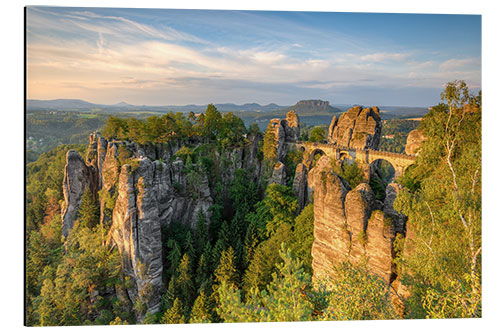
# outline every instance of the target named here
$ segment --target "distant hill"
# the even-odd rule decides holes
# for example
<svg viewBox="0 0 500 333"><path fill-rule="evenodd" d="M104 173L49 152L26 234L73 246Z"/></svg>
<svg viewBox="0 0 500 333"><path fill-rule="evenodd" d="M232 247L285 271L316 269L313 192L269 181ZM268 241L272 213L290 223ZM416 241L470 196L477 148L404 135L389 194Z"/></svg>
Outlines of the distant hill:
<svg viewBox="0 0 500 333"><path fill-rule="evenodd" d="M72 110L79 109L79 110L84 109L91 109L99 106L100 105L87 102L83 100L77 99L66 99L44 100L28 99L26 105L28 110L41 109L53 109L57 110L62 109L68 109Z"/></svg>
<svg viewBox="0 0 500 333"><path fill-rule="evenodd" d="M121 112L139 111L150 112L168 112L170 111L186 113L191 112L200 113L206 111L207 105L187 105L183 106L171 105L159 106L137 105L132 105L122 101L112 105L97 104L77 99L66 99L42 100L28 99L26 105L28 111L35 111L39 110L46 111L79 111L77 112L94 111ZM240 105L228 103L222 104L215 104L218 110L224 112L267 112L279 110L286 107L272 103L264 106L256 103L249 103Z"/></svg>

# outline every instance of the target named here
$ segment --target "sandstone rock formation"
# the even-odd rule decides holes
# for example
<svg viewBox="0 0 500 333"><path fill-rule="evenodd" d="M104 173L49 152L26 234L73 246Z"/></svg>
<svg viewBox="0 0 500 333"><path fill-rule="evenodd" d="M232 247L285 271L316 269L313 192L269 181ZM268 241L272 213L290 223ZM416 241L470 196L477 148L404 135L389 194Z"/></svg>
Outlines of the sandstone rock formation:
<svg viewBox="0 0 500 333"><path fill-rule="evenodd" d="M135 303L140 296L149 311L154 312L159 310L161 298L160 290L162 286L162 250L161 227L157 197L158 193L158 188L154 183L156 165L148 159L142 159L138 169L134 170L127 164L122 166L119 178L118 191L118 196L113 214L113 224L111 230L112 237L120 252L124 274L132 279L134 283L127 290L130 299Z"/></svg>
<svg viewBox="0 0 500 333"><path fill-rule="evenodd" d="M295 174L292 187L294 192L297 196L298 202L298 210L297 214L299 214L306 205L308 200L307 172L308 171L306 165L303 163L299 163L296 168Z"/></svg>
<svg viewBox="0 0 500 333"><path fill-rule="evenodd" d="M418 155L418 153L423 143L426 139L425 135L423 134L421 130L417 129L411 131L408 135L406 144L405 149L405 153L409 155Z"/></svg>
<svg viewBox="0 0 500 333"><path fill-rule="evenodd" d="M213 202L211 186L207 173L202 169L192 178L188 177L184 161L180 158L174 159L174 155L182 146L178 141L165 144L141 144L124 141L106 141L96 133L91 133L86 161L75 151L68 151L63 182L64 200L62 214L63 232L66 237L74 225L83 192L88 188L100 203L101 224L111 226L107 240L108 246L116 246L120 252L123 271L131 282L127 284L126 297L134 303L138 301L144 302L148 311L155 312L159 310L162 291L162 273L164 268L162 261L162 241L161 227L176 221L194 228L200 210L207 218L211 217L209 209ZM261 165L258 156L258 149L261 136L257 135L249 139L250 145L224 152L222 157L216 154L216 163L220 163L222 183L227 187L234 178L235 170L239 168L246 168L253 180L260 181ZM281 163L276 175L277 182L282 184L286 183L285 166ZM285 134L284 129L279 122L283 141ZM120 297L124 296L122 291L117 291Z"/></svg>
<svg viewBox="0 0 500 333"><path fill-rule="evenodd" d="M270 181L270 183L275 183L281 185L286 185L286 172L285 165L281 162L278 161L275 165L273 171Z"/></svg>
<svg viewBox="0 0 500 333"><path fill-rule="evenodd" d="M297 114L296 114L294 110L292 110L287 113L286 118L287 119L282 120L282 124L285 130L285 140L290 142L294 142L298 140L300 135L300 129L299 118Z"/></svg>
<svg viewBox="0 0 500 333"><path fill-rule="evenodd" d="M292 110L287 113L285 120L277 118L270 120L268 128L273 128L275 136L275 141L277 157L279 161L284 162L285 157L287 153L286 142L294 142L298 140L300 136L300 129L299 118L297 114Z"/></svg>
<svg viewBox="0 0 500 333"><path fill-rule="evenodd" d="M276 151L277 157L279 161L283 161L286 155L285 139L286 135L285 129L280 119L279 118L275 118L270 120L270 127L274 130L275 138Z"/></svg>
<svg viewBox="0 0 500 333"><path fill-rule="evenodd" d="M380 113L378 107L368 108L363 109L359 106L355 106L344 113L338 118L334 116L329 127L329 130L327 138L329 143L347 147L362 149L378 149L382 127Z"/></svg>
<svg viewBox="0 0 500 333"><path fill-rule="evenodd" d="M355 263L367 258L368 269L389 283L393 281L396 275L396 268L392 262L395 256L394 241L399 233L404 236L406 220L405 216L394 210L393 203L397 194L402 188L396 184L390 184L386 190L386 198L384 204L380 207L381 203L377 203L372 190L368 184L362 183L352 190L344 179L336 175L332 171L330 157L322 156L308 175L309 194L313 193L314 203L314 240L312 250L314 278L318 279L333 272L332 266L344 260L349 260Z"/></svg>
<svg viewBox="0 0 500 333"><path fill-rule="evenodd" d="M64 172L63 189L64 201L61 212L62 222L62 232L65 237L67 237L69 232L73 227L78 211L83 193L87 189L91 191L95 196L96 188L96 181L95 172L92 167L86 165L84 161L77 151L71 150L67 152L66 159L66 164Z"/></svg>

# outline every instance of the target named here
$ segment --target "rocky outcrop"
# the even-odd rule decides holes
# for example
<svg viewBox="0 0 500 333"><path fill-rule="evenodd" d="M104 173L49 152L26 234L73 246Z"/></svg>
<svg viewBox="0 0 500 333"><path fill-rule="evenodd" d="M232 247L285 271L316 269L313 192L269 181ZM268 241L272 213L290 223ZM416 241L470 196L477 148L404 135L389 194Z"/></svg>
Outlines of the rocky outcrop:
<svg viewBox="0 0 500 333"><path fill-rule="evenodd" d="M297 214L300 213L307 203L308 199L307 195L308 191L307 182L307 166L303 163L299 163L296 168L295 174L292 187L294 192L297 196L298 204L298 210Z"/></svg>
<svg viewBox="0 0 500 333"><path fill-rule="evenodd" d="M287 152L286 142L294 142L298 140L300 136L300 129L299 118L297 114L292 110L287 113L286 119L278 119L280 118L271 119L269 123L268 128L274 131L276 151L278 160L284 162L285 157Z"/></svg>
<svg viewBox="0 0 500 333"><path fill-rule="evenodd" d="M282 124L285 130L285 140L289 142L294 142L298 140L300 135L300 129L299 118L297 114L296 114L294 110L292 110L287 113L286 118L287 119L282 120Z"/></svg>
<svg viewBox="0 0 500 333"><path fill-rule="evenodd" d="M423 134L421 130L417 129L411 131L408 135L406 144L405 149L405 154L412 155L418 155L418 153L423 143L426 139L425 135Z"/></svg>
<svg viewBox="0 0 500 333"><path fill-rule="evenodd" d="M323 167L319 164L310 172L316 171L313 176L309 184L314 190L314 241L312 247L312 266L315 278L320 278L332 273L332 263L339 260L349 253L350 247L350 236L347 229L347 225L345 213L345 197L350 189L348 184L341 178L333 173L328 167ZM320 159L330 159L324 156ZM319 170L313 170L319 168Z"/></svg>
<svg viewBox="0 0 500 333"><path fill-rule="evenodd" d="M368 222L373 210L375 198L372 190L368 184L362 183L347 193L345 203L345 212L347 223L347 229L349 233L351 245L349 255L353 258L355 262L359 261L365 254L365 248L367 236Z"/></svg>
<svg viewBox="0 0 500 333"><path fill-rule="evenodd" d="M129 285L127 290L129 297L134 303L140 300L146 304L147 309L151 312L159 311L162 282L162 248L161 229L159 205L157 200L159 187L155 183L156 164L147 159L142 159L136 171L128 164L122 166L119 178L118 191L118 196L113 214L113 224L110 232L114 242L119 250L122 262L122 268L125 276L131 279L133 283Z"/></svg>
<svg viewBox="0 0 500 333"><path fill-rule="evenodd" d="M329 143L347 147L362 149L377 149L380 141L381 131L382 126L380 114L378 107L368 108L363 108L359 106L355 106L344 113L338 118L334 116L331 122L327 138Z"/></svg>
<svg viewBox="0 0 500 333"><path fill-rule="evenodd" d="M272 175L270 180L270 184L273 183L281 185L286 185L286 170L285 165L281 162L277 162L274 167Z"/></svg>
<svg viewBox="0 0 500 333"><path fill-rule="evenodd" d="M61 214L62 220L62 232L65 237L67 237L75 222L83 193L87 188L94 196L96 193L96 180L95 171L91 166L87 166L79 153L73 150L69 150L66 155L66 164L64 172L63 187L64 202L62 206Z"/></svg>
<svg viewBox="0 0 500 333"><path fill-rule="evenodd" d="M342 261L347 260L356 263L366 259L369 269L388 283L392 282L396 275L396 268L393 263L395 255L394 242L398 234L404 235L404 230L406 223L406 217L393 209L393 203L401 187L396 184L389 184L386 191L386 198L383 205L375 200L374 193L368 184L362 183L352 190L345 180L332 172L330 157L322 156L318 161L315 167L309 172L308 179L309 193L313 193L314 203L314 240L312 250L314 278L318 279L333 272L332 266Z"/></svg>
<svg viewBox="0 0 500 333"><path fill-rule="evenodd" d="M268 129L270 128L274 131L275 139L276 152L278 160L283 162L286 155L285 139L286 135L285 129L280 119L276 118L271 120L270 121Z"/></svg>
<svg viewBox="0 0 500 333"><path fill-rule="evenodd" d="M210 180L205 169L193 165L189 166L180 158L175 158L175 154L183 145L177 141L166 144L141 144L124 141L106 141L94 132L90 137L90 142L85 162L76 151L68 151L64 177L63 230L65 237L74 225L83 192L88 188L100 202L101 223L109 226L110 230L107 238L107 245L117 247L120 253L124 275L129 280L126 284L126 297L134 304L139 301L143 302L149 312L158 312L163 288L162 281L163 264L162 259L162 227L176 221L194 228L200 211L209 219L209 209L213 202ZM214 151L214 161L217 165L226 193L237 168L244 168L255 182L260 180L261 164L258 154L259 143L262 138L259 134L249 138L249 145L221 153ZM282 163L276 174L276 181L283 185L286 181L285 167ZM138 320L141 320L142 313L137 313ZM284 142L284 129L280 132ZM117 292L123 297L123 291Z"/></svg>

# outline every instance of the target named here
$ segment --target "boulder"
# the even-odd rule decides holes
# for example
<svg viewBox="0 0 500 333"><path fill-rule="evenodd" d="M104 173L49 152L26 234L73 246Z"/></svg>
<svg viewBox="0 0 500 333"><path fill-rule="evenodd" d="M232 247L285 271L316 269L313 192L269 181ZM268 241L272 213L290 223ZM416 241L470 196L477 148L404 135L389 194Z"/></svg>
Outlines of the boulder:
<svg viewBox="0 0 500 333"><path fill-rule="evenodd" d="M362 149L378 149L381 134L382 124L379 110L377 107L369 108L364 108L357 106L350 109L344 113L338 118L335 115L332 119L327 137L329 143L341 146Z"/></svg>
<svg viewBox="0 0 500 333"><path fill-rule="evenodd" d="M408 135L406 144L405 149L405 154L412 155L418 155L419 151L421 148L423 143L426 139L426 138L422 131L418 129L416 129L411 131Z"/></svg>

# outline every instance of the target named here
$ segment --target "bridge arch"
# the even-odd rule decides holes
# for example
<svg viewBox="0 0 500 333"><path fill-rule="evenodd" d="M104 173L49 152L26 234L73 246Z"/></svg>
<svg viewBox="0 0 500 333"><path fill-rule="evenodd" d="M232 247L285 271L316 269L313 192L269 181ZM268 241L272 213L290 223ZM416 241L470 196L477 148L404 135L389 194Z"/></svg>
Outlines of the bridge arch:
<svg viewBox="0 0 500 333"><path fill-rule="evenodd" d="M314 148L310 153L308 157L308 164L310 168L314 167L317 162L321 157L322 156L327 154L320 148Z"/></svg>
<svg viewBox="0 0 500 333"><path fill-rule="evenodd" d="M390 160L382 158L377 158L379 159L373 160L370 164L370 179L372 176L376 176L386 184L391 182L400 175L397 172L398 167L393 164Z"/></svg>

